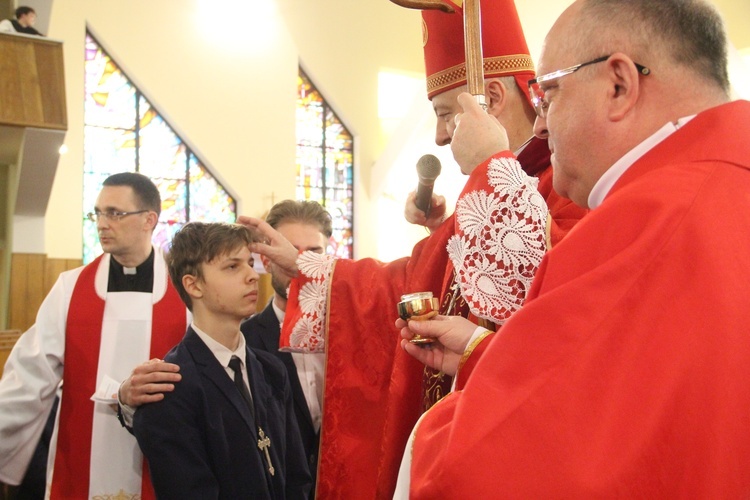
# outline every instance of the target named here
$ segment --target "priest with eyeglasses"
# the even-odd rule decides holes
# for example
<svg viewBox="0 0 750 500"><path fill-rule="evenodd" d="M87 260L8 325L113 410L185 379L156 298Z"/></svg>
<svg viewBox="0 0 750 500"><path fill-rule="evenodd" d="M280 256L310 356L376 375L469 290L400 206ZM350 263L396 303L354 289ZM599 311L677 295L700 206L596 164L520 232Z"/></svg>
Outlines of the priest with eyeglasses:
<svg viewBox="0 0 750 500"><path fill-rule="evenodd" d="M86 217L95 222L103 254L88 265L62 273L39 309L35 324L23 334L11 352L0 383L0 482L14 486L21 482L34 452L57 394L61 394L55 429L51 440L47 471L47 491L50 498L155 498L147 468L134 437L121 427L116 410L117 391L121 381L129 376L133 366L149 359L159 359L182 338L190 315L169 280L162 252L150 242L161 211L160 194L152 181L144 175L127 172L112 175L105 180L94 209Z"/></svg>

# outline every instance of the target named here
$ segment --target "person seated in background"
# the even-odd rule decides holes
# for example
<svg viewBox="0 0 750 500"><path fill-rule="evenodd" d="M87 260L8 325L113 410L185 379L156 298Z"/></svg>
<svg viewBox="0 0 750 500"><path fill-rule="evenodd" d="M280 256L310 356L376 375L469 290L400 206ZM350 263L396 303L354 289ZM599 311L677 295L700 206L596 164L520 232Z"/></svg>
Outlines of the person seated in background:
<svg viewBox="0 0 750 500"><path fill-rule="evenodd" d="M15 19L6 19L0 22L0 32L17 33L21 33L40 36L45 36L32 26L35 24L37 15L33 8L26 6L21 6L16 9L15 14Z"/></svg>
<svg viewBox="0 0 750 500"><path fill-rule="evenodd" d="M184 226L175 236L167 258L170 279L193 316L193 321L182 340L163 359L179 366L182 379L161 401L141 406L134 414L133 431L148 462L155 491L159 498L244 498L263 499L306 498L312 485L295 416L290 385L285 367L274 355L247 347L239 324L256 310L258 276L248 247L253 235L246 227L234 224L193 222Z"/></svg>

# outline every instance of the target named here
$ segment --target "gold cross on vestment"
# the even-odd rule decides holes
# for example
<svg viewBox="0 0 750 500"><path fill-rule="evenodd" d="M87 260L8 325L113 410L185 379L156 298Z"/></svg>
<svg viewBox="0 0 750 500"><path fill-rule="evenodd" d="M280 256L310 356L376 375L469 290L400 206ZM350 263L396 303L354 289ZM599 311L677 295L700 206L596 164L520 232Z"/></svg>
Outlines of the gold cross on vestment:
<svg viewBox="0 0 750 500"><path fill-rule="evenodd" d="M258 448L265 453L266 458L268 466L268 470L272 477L274 476L275 470L271 463L271 459L268 448L271 446L270 438L266 436L262 428L258 427L258 434L259 438L257 444Z"/></svg>

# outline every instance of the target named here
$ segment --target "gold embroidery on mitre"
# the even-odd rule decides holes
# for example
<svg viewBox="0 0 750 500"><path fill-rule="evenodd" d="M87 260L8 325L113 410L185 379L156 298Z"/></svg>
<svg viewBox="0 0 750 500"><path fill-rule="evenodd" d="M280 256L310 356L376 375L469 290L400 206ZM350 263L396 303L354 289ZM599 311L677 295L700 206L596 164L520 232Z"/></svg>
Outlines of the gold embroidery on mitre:
<svg viewBox="0 0 750 500"><path fill-rule="evenodd" d="M519 54L513 55L493 57L484 59L483 67L485 76L490 74L494 77L500 76L521 71L527 71L534 72L534 67L530 55ZM465 62L460 64L438 72L427 77L427 90L428 94L440 91L459 82L466 80L466 71Z"/></svg>
<svg viewBox="0 0 750 500"><path fill-rule="evenodd" d="M422 19L422 31L423 43L423 47L426 47L429 38L428 27L424 19Z"/></svg>

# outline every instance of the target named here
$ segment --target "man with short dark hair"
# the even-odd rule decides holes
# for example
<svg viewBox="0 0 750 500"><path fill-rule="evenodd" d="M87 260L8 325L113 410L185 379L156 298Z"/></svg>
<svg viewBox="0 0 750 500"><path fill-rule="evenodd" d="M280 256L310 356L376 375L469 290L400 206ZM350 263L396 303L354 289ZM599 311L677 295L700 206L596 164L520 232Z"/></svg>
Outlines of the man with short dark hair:
<svg viewBox="0 0 750 500"><path fill-rule="evenodd" d="M142 360L162 357L184 334L188 313L167 277L167 270L161 251L152 245L151 239L161 208L159 192L155 185L142 174L126 172L112 175L105 180L89 218L96 222L101 246L105 253L88 265L62 273L39 309L35 325L24 333L12 350L0 382L0 482L17 485L22 479L44 427L59 385L63 382L56 431L52 439L47 478L52 498L83 498L123 495L131 497L151 493L151 484L143 470L142 457L134 438L122 429L112 408L119 382L129 375L131 367Z"/></svg>
<svg viewBox="0 0 750 500"><path fill-rule="evenodd" d="M32 26L35 24L37 15L33 8L26 6L21 6L16 9L15 14L16 19L7 19L0 22L0 32L19 33L41 36L44 36Z"/></svg>
<svg viewBox="0 0 750 500"><path fill-rule="evenodd" d="M719 14L704 0L578 0L562 14L547 36L539 65L539 76L529 83L537 114L535 134L550 140L556 190L592 211L542 262L524 306L495 335L482 332L472 341L476 329L462 318L440 318L403 329L404 347L420 360L457 375L457 389L424 417L415 430L409 498L485 498L493 494L527 498L743 498L750 492L750 341L748 336L750 281L750 148L736 133L750 129L750 102L729 102L726 39ZM451 147L462 166L476 163L508 147L506 132L489 119L466 93ZM431 350L418 350L406 342L414 333L439 340Z"/></svg>

